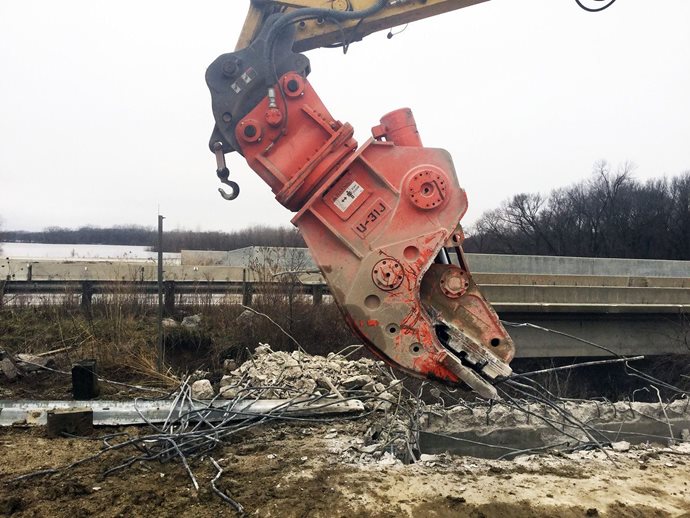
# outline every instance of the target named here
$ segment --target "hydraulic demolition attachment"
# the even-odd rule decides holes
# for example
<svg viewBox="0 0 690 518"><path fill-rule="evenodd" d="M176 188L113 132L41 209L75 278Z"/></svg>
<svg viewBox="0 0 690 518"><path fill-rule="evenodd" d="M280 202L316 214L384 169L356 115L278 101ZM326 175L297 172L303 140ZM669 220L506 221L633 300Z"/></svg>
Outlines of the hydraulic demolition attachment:
<svg viewBox="0 0 690 518"><path fill-rule="evenodd" d="M411 111L406 108L389 113L372 130L373 137L358 148L351 125L334 120L306 78L311 69L308 58L292 51L293 31L284 14L270 17L248 47L219 57L207 69L206 80L211 92L215 126L209 146L218 160L218 175L233 191L223 196L232 200L240 189L229 179L223 155L234 150L242 154L251 168L270 186L281 204L296 213L292 221L300 230L335 299L351 326L370 348L387 361L412 374L453 383L463 381L484 398L498 397L492 382L510 375L515 346L488 302L483 298L470 274L462 251L463 233L459 223L467 208L467 196L459 184L451 158L445 150L423 147Z"/></svg>

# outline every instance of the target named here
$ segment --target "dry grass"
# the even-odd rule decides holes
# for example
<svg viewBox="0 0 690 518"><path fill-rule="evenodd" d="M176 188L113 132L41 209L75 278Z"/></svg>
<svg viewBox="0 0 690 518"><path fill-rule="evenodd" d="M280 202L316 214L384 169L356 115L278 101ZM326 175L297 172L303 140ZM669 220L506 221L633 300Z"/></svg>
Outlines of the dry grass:
<svg viewBox="0 0 690 518"><path fill-rule="evenodd" d="M197 297L192 305L177 305L175 315L168 315L180 323L184 317L192 314L202 316L197 328L178 326L165 329L165 366L162 373L157 370L157 310L152 297L122 289L94 298L90 311L81 308L79 296L65 296L58 305L47 299L38 304L0 307L0 348L12 353L40 353L51 350L68 348L64 356L72 362L87 358L97 359L100 372L121 381L146 380L167 386L176 384L181 376L197 369L220 370L225 359L232 358L243 361L259 343L270 343L274 349L293 350L296 345L270 320L259 316L241 324L236 319L245 310L230 297L220 303L207 297ZM270 289L269 283L257 290L253 306L287 331L311 354L325 354L357 341L348 328L336 306L332 304L314 305L302 295L290 292L286 295Z"/></svg>

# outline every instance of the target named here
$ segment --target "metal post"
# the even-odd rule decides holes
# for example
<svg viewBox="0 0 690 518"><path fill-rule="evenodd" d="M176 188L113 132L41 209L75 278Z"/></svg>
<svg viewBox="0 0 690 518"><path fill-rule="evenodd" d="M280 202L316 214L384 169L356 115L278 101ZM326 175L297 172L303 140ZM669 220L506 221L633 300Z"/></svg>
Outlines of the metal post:
<svg viewBox="0 0 690 518"><path fill-rule="evenodd" d="M323 295L323 287L320 285L315 284L311 287L313 300L313 305L319 305L322 303Z"/></svg>
<svg viewBox="0 0 690 518"><path fill-rule="evenodd" d="M243 306L251 306L253 297L253 287L250 281L249 277L249 273L247 269L243 269L242 301Z"/></svg>
<svg viewBox="0 0 690 518"><path fill-rule="evenodd" d="M91 310L92 304L92 298L94 290L92 281L86 280L81 283L82 287L81 296L81 309L88 314Z"/></svg>
<svg viewBox="0 0 690 518"><path fill-rule="evenodd" d="M165 314L169 316L174 315L175 305L175 281L170 280L164 282L164 304Z"/></svg>
<svg viewBox="0 0 690 518"><path fill-rule="evenodd" d="M246 280L243 284L243 299L242 304L245 306L251 306L253 301L253 286Z"/></svg>
<svg viewBox="0 0 690 518"><path fill-rule="evenodd" d="M164 308L163 299L163 224L164 216L158 214L158 239L157 248L158 252L157 263L158 302L158 368L159 372L162 372L165 352L164 349L163 324L162 325Z"/></svg>

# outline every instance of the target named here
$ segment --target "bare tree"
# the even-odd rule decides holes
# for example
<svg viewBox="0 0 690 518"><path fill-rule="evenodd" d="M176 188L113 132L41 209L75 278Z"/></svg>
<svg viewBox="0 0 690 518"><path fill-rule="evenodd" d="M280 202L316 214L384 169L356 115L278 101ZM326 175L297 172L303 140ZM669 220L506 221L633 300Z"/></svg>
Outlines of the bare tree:
<svg viewBox="0 0 690 518"><path fill-rule="evenodd" d="M467 251L498 253L563 255L603 257L690 259L690 188L690 171L670 180L663 178L641 182L633 178L635 166L627 161L614 171L605 160L595 163L590 179L571 186L555 190L547 197L537 194L520 194L501 204L500 208L485 212L470 231L466 246Z"/></svg>

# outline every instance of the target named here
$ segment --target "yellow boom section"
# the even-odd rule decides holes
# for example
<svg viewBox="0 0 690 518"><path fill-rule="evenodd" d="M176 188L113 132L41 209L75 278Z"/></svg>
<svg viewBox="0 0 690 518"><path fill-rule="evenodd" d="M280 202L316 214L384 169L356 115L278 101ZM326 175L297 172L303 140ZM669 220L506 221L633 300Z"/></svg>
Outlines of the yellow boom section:
<svg viewBox="0 0 690 518"><path fill-rule="evenodd" d="M311 49L358 41L369 34L429 17L481 3L488 0L389 0L388 5L380 11L364 19L347 21L340 24L329 23L323 20L306 20L297 24L295 43L293 48L294 52L303 52ZM287 12L303 8L324 8L336 11L357 11L366 9L375 4L375 0L252 0L245 22L236 46L237 51L249 45L259 31L267 17L274 13Z"/></svg>

